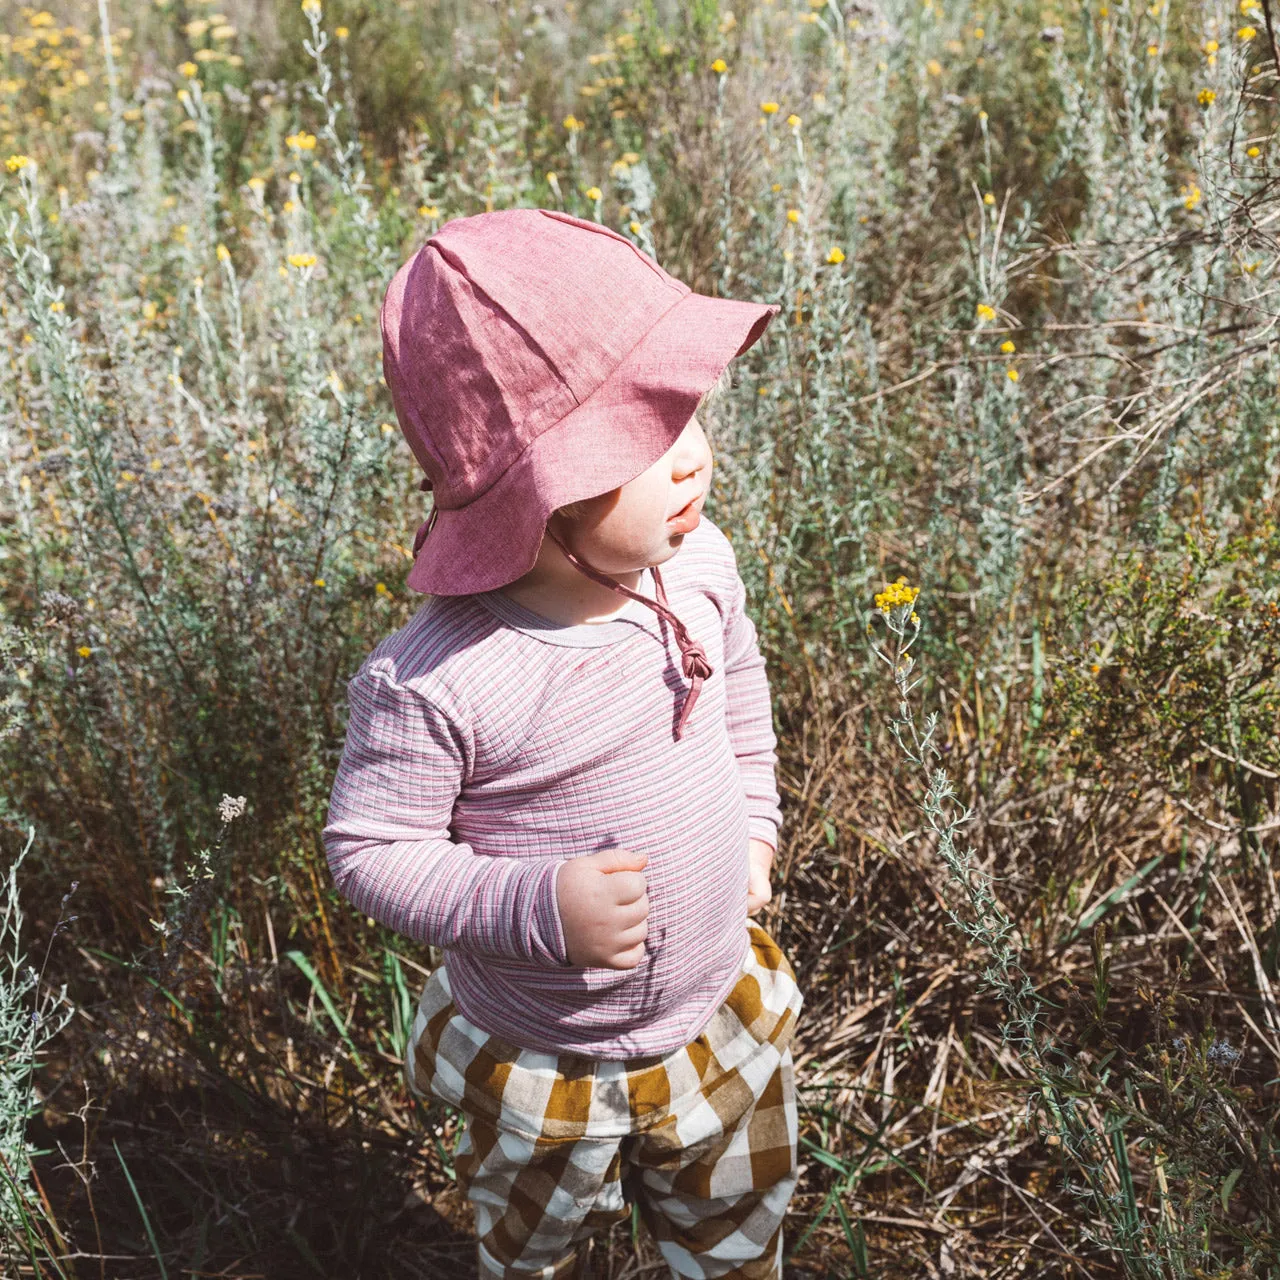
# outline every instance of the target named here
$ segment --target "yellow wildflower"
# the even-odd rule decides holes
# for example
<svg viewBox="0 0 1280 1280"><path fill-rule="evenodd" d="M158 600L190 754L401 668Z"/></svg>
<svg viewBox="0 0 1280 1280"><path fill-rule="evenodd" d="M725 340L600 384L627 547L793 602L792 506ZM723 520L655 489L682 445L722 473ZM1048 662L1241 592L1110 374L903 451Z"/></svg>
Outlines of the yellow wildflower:
<svg viewBox="0 0 1280 1280"><path fill-rule="evenodd" d="M837 265L845 260L845 255L841 249L837 246L833 246L830 250L826 259L827 263Z"/></svg>
<svg viewBox="0 0 1280 1280"><path fill-rule="evenodd" d="M83 658L88 658L92 653L92 649L86 645L81 645L76 650L77 654Z"/></svg>
<svg viewBox="0 0 1280 1280"><path fill-rule="evenodd" d="M1249 158L1257 158L1261 153L1260 148L1256 146L1250 146L1246 153Z"/></svg>
<svg viewBox="0 0 1280 1280"><path fill-rule="evenodd" d="M216 248L216 255L219 261L225 262L229 260L231 255L225 244L219 243Z"/></svg>
<svg viewBox="0 0 1280 1280"><path fill-rule="evenodd" d="M1194 209L1200 201L1202 194L1201 190L1196 183L1193 181L1180 189L1180 193L1185 195L1184 206L1189 210Z"/></svg>
<svg viewBox="0 0 1280 1280"><path fill-rule="evenodd" d="M319 15L322 7L319 0L301 0L300 9L305 13L309 15L314 14Z"/></svg>
<svg viewBox="0 0 1280 1280"><path fill-rule="evenodd" d="M996 203L995 198L993 193L988 192L983 195L983 204L990 206Z"/></svg>
<svg viewBox="0 0 1280 1280"><path fill-rule="evenodd" d="M61 312L65 310L65 304L61 301L54 301L49 304L49 310L52 312Z"/></svg>
<svg viewBox="0 0 1280 1280"><path fill-rule="evenodd" d="M256 193L261 193L265 186L265 181L260 177L253 177L248 180L248 186Z"/></svg>
<svg viewBox="0 0 1280 1280"><path fill-rule="evenodd" d="M29 20L31 26L36 28L50 26L54 26L54 17L47 11L41 11L34 14Z"/></svg>
<svg viewBox="0 0 1280 1280"><path fill-rule="evenodd" d="M584 128L584 123L571 114L564 118L562 126L571 132L575 132Z"/></svg>
<svg viewBox="0 0 1280 1280"><path fill-rule="evenodd" d="M936 77L941 75L943 71L942 65L935 59L930 59L926 64L926 69L929 74Z"/></svg>
<svg viewBox="0 0 1280 1280"><path fill-rule="evenodd" d="M32 163L28 156L20 154L11 154L6 161L6 166L11 173L17 172Z"/></svg>
<svg viewBox="0 0 1280 1280"><path fill-rule="evenodd" d="M761 112L767 115L775 114L779 109L779 103L771 101L760 102L760 108Z"/></svg>
<svg viewBox="0 0 1280 1280"><path fill-rule="evenodd" d="M375 590L378 595L389 595L390 593L384 582L378 582L375 587Z"/></svg>
<svg viewBox="0 0 1280 1280"><path fill-rule="evenodd" d="M297 183L301 182L301 175L296 171L291 171L288 176L290 182Z"/></svg>
<svg viewBox="0 0 1280 1280"><path fill-rule="evenodd" d="M1009 368L1007 371L1007 376L1010 381L1016 383L1019 379L1019 374L1017 369L1013 368Z"/></svg>
<svg viewBox="0 0 1280 1280"><path fill-rule="evenodd" d="M888 584L882 592L876 594L874 598L875 607L888 616L891 610L912 606L919 594L920 588L908 586L904 575L898 578L894 583Z"/></svg>
<svg viewBox="0 0 1280 1280"><path fill-rule="evenodd" d="M585 194L588 199L595 201L599 201L602 197L602 192L598 187L592 186L586 190Z"/></svg>
<svg viewBox="0 0 1280 1280"><path fill-rule="evenodd" d="M1007 340L1001 344L1000 351L1006 354L1012 354L1016 349L1016 344L1011 340Z"/></svg>
<svg viewBox="0 0 1280 1280"><path fill-rule="evenodd" d="M296 203L291 199L284 202L282 208L285 213L290 213L294 211L296 207Z"/></svg>
<svg viewBox="0 0 1280 1280"><path fill-rule="evenodd" d="M288 135L285 140L288 147L295 150L314 150L316 143L316 136L303 131L296 134Z"/></svg>
<svg viewBox="0 0 1280 1280"><path fill-rule="evenodd" d="M188 60L181 63L178 68L179 72L186 78L194 78L198 72L198 67L196 63Z"/></svg>
<svg viewBox="0 0 1280 1280"><path fill-rule="evenodd" d="M435 205L424 205L419 206L418 211L419 215L425 218L435 219L439 217L439 208Z"/></svg>
<svg viewBox="0 0 1280 1280"><path fill-rule="evenodd" d="M1217 41L1212 39L1205 42L1203 46L1203 51L1207 54L1213 54L1217 52L1220 46Z"/></svg>
<svg viewBox="0 0 1280 1280"><path fill-rule="evenodd" d="M317 261L316 255L309 253L296 253L288 255L287 261L290 265L296 268L301 269L311 267L315 265Z"/></svg>
<svg viewBox="0 0 1280 1280"><path fill-rule="evenodd" d="M123 481L130 482L134 481L138 478L135 473L129 470L123 470L121 473L121 478Z"/></svg>
<svg viewBox="0 0 1280 1280"><path fill-rule="evenodd" d="M985 303L978 303L976 310L977 319L984 321L994 320L996 317L996 312L991 306Z"/></svg>
<svg viewBox="0 0 1280 1280"><path fill-rule="evenodd" d="M349 35L349 29L345 26L339 26L335 28L335 35L338 40L346 40Z"/></svg>
<svg viewBox="0 0 1280 1280"><path fill-rule="evenodd" d="M639 235L641 231L641 225L638 221L632 220L629 224L629 228L634 235Z"/></svg>
<svg viewBox="0 0 1280 1280"><path fill-rule="evenodd" d="M220 40L229 39L235 36L237 28L233 25L224 23L214 27L210 33L212 38L216 40Z"/></svg>
<svg viewBox="0 0 1280 1280"><path fill-rule="evenodd" d="M722 58L716 58L711 64L710 69L721 74L726 73L728 69L727 65Z"/></svg>
<svg viewBox="0 0 1280 1280"><path fill-rule="evenodd" d="M314 579L314 585L318 587L324 587L326 584L324 577L318 577ZM313 3L316 3L316 0L312 0ZM306 1L304 0L304 6Z"/></svg>
<svg viewBox="0 0 1280 1280"><path fill-rule="evenodd" d="M1149 56L1156 56L1159 52L1159 46L1154 43L1147 45L1146 51Z"/></svg>
<svg viewBox="0 0 1280 1280"><path fill-rule="evenodd" d="M1236 33L1237 37L1245 42L1253 40L1257 34L1257 30L1252 26L1246 25L1239 28Z"/></svg>
<svg viewBox="0 0 1280 1280"><path fill-rule="evenodd" d="M802 120L800 116L792 112L786 119L786 123L794 129L800 126L802 122Z"/></svg>
<svg viewBox="0 0 1280 1280"><path fill-rule="evenodd" d="M985 37L985 29L982 27L975 27L973 31L973 38L980 40Z"/></svg>
<svg viewBox="0 0 1280 1280"><path fill-rule="evenodd" d="M1202 88L1197 95L1197 101L1203 106L1209 106L1216 100L1216 92L1208 88Z"/></svg>
<svg viewBox="0 0 1280 1280"><path fill-rule="evenodd" d="M791 208L787 210L787 220L792 223L798 223L800 216L798 209Z"/></svg>

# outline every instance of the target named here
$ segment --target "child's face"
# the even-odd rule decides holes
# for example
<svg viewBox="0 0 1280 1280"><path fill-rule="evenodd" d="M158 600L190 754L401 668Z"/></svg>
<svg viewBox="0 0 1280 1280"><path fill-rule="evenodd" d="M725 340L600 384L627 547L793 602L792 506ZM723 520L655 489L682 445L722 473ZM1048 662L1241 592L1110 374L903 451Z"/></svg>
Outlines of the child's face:
<svg viewBox="0 0 1280 1280"><path fill-rule="evenodd" d="M677 553L685 535L670 528L668 520L693 500L700 511L710 486L714 456L696 413L667 453L644 472L618 488L583 503L581 514L567 525L556 523L555 530L574 553L599 570L610 574L627 573L665 562Z"/></svg>

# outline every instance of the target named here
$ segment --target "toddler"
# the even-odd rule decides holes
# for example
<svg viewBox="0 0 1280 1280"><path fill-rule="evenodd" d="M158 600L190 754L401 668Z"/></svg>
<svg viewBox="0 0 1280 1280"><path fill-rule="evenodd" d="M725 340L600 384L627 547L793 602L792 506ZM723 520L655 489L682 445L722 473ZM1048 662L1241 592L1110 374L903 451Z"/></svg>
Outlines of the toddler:
<svg viewBox="0 0 1280 1280"><path fill-rule="evenodd" d="M481 1277L557 1279L582 1274L589 1233L637 1207L675 1277L780 1278L783 1217L796 1180L797 1123L790 1044L801 1000L790 964L750 915L766 903L780 817L769 687L730 541L702 515L713 457L697 413L731 360L759 339L778 307L698 295L610 228L551 210L515 209L450 220L393 277L381 310L385 376L401 426L433 494L433 512L418 530L408 585L430 597L412 619L375 648L349 683L349 724L323 837L337 887L360 911L444 953L422 994L405 1065L411 1090L458 1107L468 1121L454 1165L475 1212Z"/></svg>

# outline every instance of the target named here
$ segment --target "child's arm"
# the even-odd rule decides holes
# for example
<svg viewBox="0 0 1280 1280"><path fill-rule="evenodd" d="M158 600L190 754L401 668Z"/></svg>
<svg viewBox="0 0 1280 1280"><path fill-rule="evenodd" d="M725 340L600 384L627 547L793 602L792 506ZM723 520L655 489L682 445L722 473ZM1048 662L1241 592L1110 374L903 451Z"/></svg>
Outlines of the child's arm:
<svg viewBox="0 0 1280 1280"><path fill-rule="evenodd" d="M782 819L775 776L776 738L773 730L771 697L763 657L758 648L756 628L745 610L745 588L734 564L732 594L724 621L726 721L746 793L750 839L776 850L778 829Z"/></svg>
<svg viewBox="0 0 1280 1280"><path fill-rule="evenodd" d="M350 714L347 735L322 836L337 889L362 911L406 936L441 947L554 964L569 963L555 896L559 857L516 858L477 855L470 845L449 839L453 805L469 769L471 746L465 716L442 687L428 696L395 682L387 672L365 667L348 683Z"/></svg>

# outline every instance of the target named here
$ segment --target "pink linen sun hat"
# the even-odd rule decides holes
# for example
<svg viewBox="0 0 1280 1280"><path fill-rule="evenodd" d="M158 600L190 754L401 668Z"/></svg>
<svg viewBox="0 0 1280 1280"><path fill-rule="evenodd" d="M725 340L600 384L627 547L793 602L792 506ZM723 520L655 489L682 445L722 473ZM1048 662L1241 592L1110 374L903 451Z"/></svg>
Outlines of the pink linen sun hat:
<svg viewBox="0 0 1280 1280"><path fill-rule="evenodd" d="M557 507L612 491L645 471L670 449L725 366L757 341L780 306L702 296L671 275L624 237L605 226L556 211L535 208L498 211L450 220L393 276L380 311L384 374L402 431L426 476L419 487L433 492L433 510L417 531L407 585L418 592L448 596L486 592L510 584L533 568L545 533L581 573L652 608L672 624L690 685L674 733L679 740L710 667L705 651L668 606L659 569L652 567L658 600L637 594L573 555L546 523Z"/></svg>

